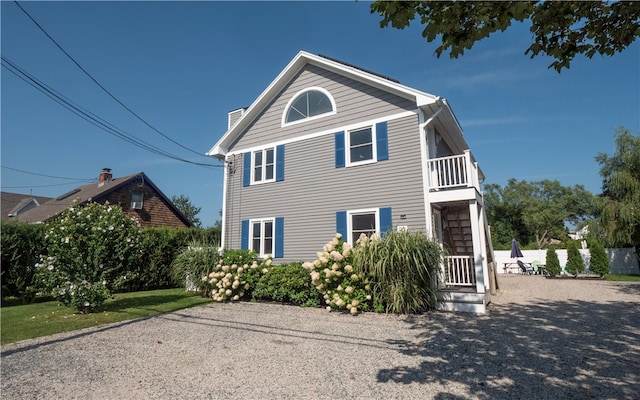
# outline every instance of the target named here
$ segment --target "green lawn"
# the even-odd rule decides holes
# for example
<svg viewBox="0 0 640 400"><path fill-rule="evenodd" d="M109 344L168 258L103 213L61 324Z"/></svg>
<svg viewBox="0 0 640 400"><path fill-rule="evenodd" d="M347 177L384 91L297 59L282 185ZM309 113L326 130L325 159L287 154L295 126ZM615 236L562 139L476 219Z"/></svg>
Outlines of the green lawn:
<svg viewBox="0 0 640 400"><path fill-rule="evenodd" d="M614 274L606 274L604 279L611 281L623 281L636 282L640 282L640 275L634 275Z"/></svg>
<svg viewBox="0 0 640 400"><path fill-rule="evenodd" d="M117 322L178 310L212 302L211 298L202 298L199 294L187 292L183 289L166 289L162 290L115 294L113 299L107 300L99 310L94 313L86 314L77 314L74 309L60 305L55 301L5 307L0 308L0 341L2 345L22 340L44 336Z"/></svg>

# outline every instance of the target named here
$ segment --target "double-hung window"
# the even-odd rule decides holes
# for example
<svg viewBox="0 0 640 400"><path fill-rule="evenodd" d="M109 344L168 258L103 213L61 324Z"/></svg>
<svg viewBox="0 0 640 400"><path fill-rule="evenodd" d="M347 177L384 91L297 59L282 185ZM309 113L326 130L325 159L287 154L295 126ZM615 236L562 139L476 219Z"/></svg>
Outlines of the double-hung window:
<svg viewBox="0 0 640 400"><path fill-rule="evenodd" d="M372 125L364 126L349 130L335 133L335 164L336 168L340 168L357 165L377 162L389 159L387 122L383 121Z"/></svg>
<svg viewBox="0 0 640 400"><path fill-rule="evenodd" d="M274 219L265 219L263 220L253 220L250 222L251 230L251 242L250 249L256 252L261 257L265 257L268 255L273 255L274 251Z"/></svg>
<svg viewBox="0 0 640 400"><path fill-rule="evenodd" d="M392 209L388 207L377 208L354 210L336 212L336 232L341 233L344 239L353 245L363 235L370 237L375 234L379 237L384 236L384 234L392 228Z"/></svg>
<svg viewBox="0 0 640 400"><path fill-rule="evenodd" d="M269 148L261 150L254 151L252 156L253 160L252 164L253 172L253 177L252 181L255 183L264 182L269 182L274 181L275 163L275 148Z"/></svg>

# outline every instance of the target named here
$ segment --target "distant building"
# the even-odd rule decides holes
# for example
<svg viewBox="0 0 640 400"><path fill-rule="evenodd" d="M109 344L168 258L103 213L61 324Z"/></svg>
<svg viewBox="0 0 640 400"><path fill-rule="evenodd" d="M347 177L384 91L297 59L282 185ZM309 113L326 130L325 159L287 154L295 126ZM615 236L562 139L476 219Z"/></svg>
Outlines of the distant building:
<svg viewBox="0 0 640 400"><path fill-rule="evenodd" d="M39 206L33 207L26 211L19 213L13 218L18 221L33 223L42 223L54 217L73 205L76 200L82 205L91 202L103 204L107 202L116 205L120 205L127 214L136 218L143 227L189 227L193 226L186 216L181 212L143 172L138 173L119 178L113 178L110 168L106 168L99 174L98 183L83 185L48 201L38 202Z"/></svg>
<svg viewBox="0 0 640 400"><path fill-rule="evenodd" d="M50 197L36 196L15 193L7 192L0 192L0 197L1 221L7 221L12 220L20 214L37 207L51 199Z"/></svg>

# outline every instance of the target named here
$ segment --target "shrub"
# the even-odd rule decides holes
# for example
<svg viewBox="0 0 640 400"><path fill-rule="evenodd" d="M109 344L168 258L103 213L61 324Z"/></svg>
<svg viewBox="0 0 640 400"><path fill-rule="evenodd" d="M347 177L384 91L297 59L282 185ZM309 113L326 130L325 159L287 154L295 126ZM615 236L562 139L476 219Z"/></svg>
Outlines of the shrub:
<svg viewBox="0 0 640 400"><path fill-rule="evenodd" d="M328 310L347 310L355 315L361 310L369 310L372 303L371 288L368 280L360 273L356 272L351 263L353 256L352 247L342 239L341 234L337 233L330 243L324 245L323 251L317 253L318 258L312 262L303 262L303 268L308 271L311 276L311 283L320 293Z"/></svg>
<svg viewBox="0 0 640 400"><path fill-rule="evenodd" d="M1 228L0 251L0 261L2 289L2 297L16 296L23 304L34 300L33 279L40 254L46 254L44 243L44 226L11 221L2 224Z"/></svg>
<svg viewBox="0 0 640 400"><path fill-rule="evenodd" d="M442 257L442 251L440 245L434 240L428 239L423 232L396 231L389 231L381 240L363 240L354 248L353 264L355 269L371 280L375 303L383 305L385 312L402 313L413 313L435 308L437 301L437 283L436 276Z"/></svg>
<svg viewBox="0 0 640 400"><path fill-rule="evenodd" d="M316 306L320 304L320 297L319 293L310 282L309 277L309 273L302 267L302 263L292 263L270 267L268 273L260 277L252 294L253 299L265 301L273 301L293 304L303 306Z"/></svg>
<svg viewBox="0 0 640 400"><path fill-rule="evenodd" d="M554 248L548 248L546 254L545 268L549 275L553 277L559 275L561 271L561 268L558 256Z"/></svg>
<svg viewBox="0 0 640 400"><path fill-rule="evenodd" d="M221 259L221 255L215 247L199 244L201 243L193 243L192 245L185 248L181 251L171 264L172 276L173 280L176 284L189 290L196 289L205 297L209 296L211 287L207 280L200 279L210 274ZM189 287L193 285L196 287Z"/></svg>
<svg viewBox="0 0 640 400"><path fill-rule="evenodd" d="M74 205L46 223L46 233L44 239L49 253L41 255L37 270L39 286L47 293L52 295L59 301L68 306L72 306L81 312L90 312L103 303L125 280L124 276L129 268L140 257L140 230L138 221L127 216L119 206L93 203L80 207L74 201Z"/></svg>
<svg viewBox="0 0 640 400"><path fill-rule="evenodd" d="M575 276L584 271L584 261L580 253L576 241L570 240L567 244L567 257L568 257L566 266L567 272Z"/></svg>
<svg viewBox="0 0 640 400"><path fill-rule="evenodd" d="M590 269L593 273L597 274L602 277L610 272L610 262L607 255L603 245L599 241L595 241L591 243L590 254Z"/></svg>
<svg viewBox="0 0 640 400"><path fill-rule="evenodd" d="M221 258L214 267L212 272L208 275L201 278L203 283L210 285L213 300L220 302L230 300L236 301L252 297L251 293L261 275L268 273L268 268L272 263L271 258L267 258L260 262L255 252L247 250L224 250Z"/></svg>

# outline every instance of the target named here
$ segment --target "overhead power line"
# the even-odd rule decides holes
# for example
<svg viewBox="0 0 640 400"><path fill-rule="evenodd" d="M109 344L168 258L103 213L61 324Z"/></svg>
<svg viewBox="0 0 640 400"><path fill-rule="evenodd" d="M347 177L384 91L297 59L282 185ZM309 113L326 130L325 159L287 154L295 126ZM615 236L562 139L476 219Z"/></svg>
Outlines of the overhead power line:
<svg viewBox="0 0 640 400"><path fill-rule="evenodd" d="M195 165L220 169L221 165L217 165L192 161L179 157L157 147L124 131L93 113L83 108L39 80L14 63L3 55L0 55L2 66L24 81L37 89L64 107L85 120L110 134L136 146L152 153L183 162Z"/></svg>
<svg viewBox="0 0 640 400"><path fill-rule="evenodd" d="M148 122L126 105L108 90L84 68L50 35L16 0L13 1L20 9L43 33L47 37L86 75L109 96L126 110L151 129L173 143L184 149L200 156L206 157L203 153L196 151L181 144L159 130Z"/></svg>
<svg viewBox="0 0 640 400"><path fill-rule="evenodd" d="M93 178L86 179L84 178L78 178L62 177L43 174L34 172L26 171L2 165L0 165L0 168L10 170L27 174L45 177L57 179L59 179L77 181L86 181L90 182L96 180Z"/></svg>

